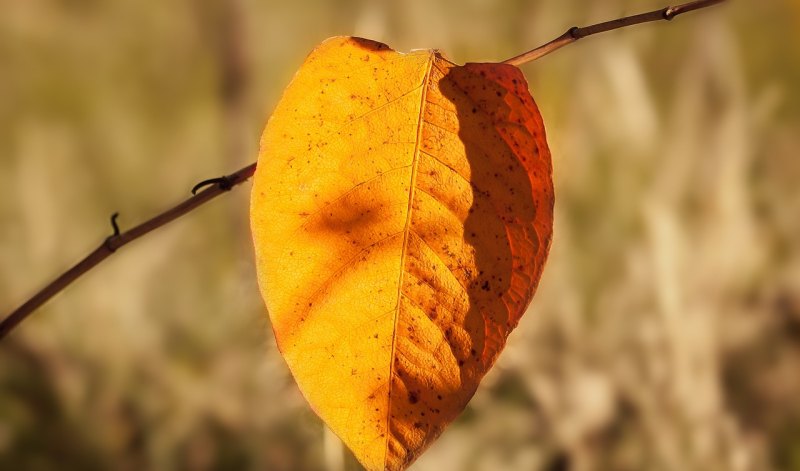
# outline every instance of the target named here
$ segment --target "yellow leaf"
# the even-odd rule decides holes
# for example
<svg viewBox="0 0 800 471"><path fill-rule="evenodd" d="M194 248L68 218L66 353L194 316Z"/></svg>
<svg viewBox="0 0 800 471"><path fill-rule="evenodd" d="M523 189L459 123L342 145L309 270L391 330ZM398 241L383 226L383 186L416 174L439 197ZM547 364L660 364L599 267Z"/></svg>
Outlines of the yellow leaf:
<svg viewBox="0 0 800 471"><path fill-rule="evenodd" d="M551 241L553 198L551 163L542 120L519 68L501 64L453 64L431 49L400 54L379 43L349 36L326 40L312 52L286 90L264 132L251 200L251 218L260 287L267 306L278 344L300 388L312 407L369 470L404 470L465 407L527 307L538 283Z"/></svg>

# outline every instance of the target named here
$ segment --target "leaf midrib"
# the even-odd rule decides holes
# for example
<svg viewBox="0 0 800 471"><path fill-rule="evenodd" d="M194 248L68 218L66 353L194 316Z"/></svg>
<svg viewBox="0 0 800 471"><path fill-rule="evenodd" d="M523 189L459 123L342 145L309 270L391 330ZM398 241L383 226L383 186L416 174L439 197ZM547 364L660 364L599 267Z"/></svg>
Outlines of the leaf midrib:
<svg viewBox="0 0 800 471"><path fill-rule="evenodd" d="M423 89L421 93L417 126L417 136L411 165L412 169L410 181L406 220L403 232L403 240L400 259L397 299L393 323L391 352L389 359L390 363L387 407L385 423L386 427L386 440L384 444L384 451L383 466L386 467L389 449L390 431L389 423L391 418L395 361L397 330L405 269L405 262L408 245L414 197L422 134L424 116L430 84L431 71L436 59L434 51L430 51L428 67L422 82Z"/></svg>

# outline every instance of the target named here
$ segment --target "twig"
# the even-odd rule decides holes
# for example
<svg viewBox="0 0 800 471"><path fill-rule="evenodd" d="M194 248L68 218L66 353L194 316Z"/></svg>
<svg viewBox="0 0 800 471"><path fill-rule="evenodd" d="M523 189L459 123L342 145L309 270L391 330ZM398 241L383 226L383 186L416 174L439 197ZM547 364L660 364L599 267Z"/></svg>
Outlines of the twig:
<svg viewBox="0 0 800 471"><path fill-rule="evenodd" d="M557 38L539 47L504 61L502 63L518 66L536 60L584 37L642 23L664 20L670 21L681 14L722 3L726 0L700 0L676 6L667 7L662 9L609 21L585 27L573 27Z"/></svg>
<svg viewBox="0 0 800 471"><path fill-rule="evenodd" d="M198 193L175 206L127 231L120 233L116 220L119 214L113 214L110 221L115 232L83 259L49 284L0 322L0 339L4 338L10 332L20 323L43 304L65 288L82 275L97 265L125 245L193 210L203 204L249 179L255 170L257 164L253 163L232 174L220 178L208 180L200 183L213 185Z"/></svg>
<svg viewBox="0 0 800 471"><path fill-rule="evenodd" d="M112 215L111 221L114 231L99 247L32 297L0 322L0 339L2 339L35 310L78 278L111 255L119 248L183 215L250 178L255 170L257 164L254 163L228 176L206 180L193 187L193 193L206 186L213 185L172 208L149 220L121 234L116 222L117 214ZM539 47L503 62L516 66L533 61L582 38L591 35L637 24L662 20L671 20L678 15L724 2L726 0L700 0L681 5L623 18L581 28L573 27L561 36Z"/></svg>

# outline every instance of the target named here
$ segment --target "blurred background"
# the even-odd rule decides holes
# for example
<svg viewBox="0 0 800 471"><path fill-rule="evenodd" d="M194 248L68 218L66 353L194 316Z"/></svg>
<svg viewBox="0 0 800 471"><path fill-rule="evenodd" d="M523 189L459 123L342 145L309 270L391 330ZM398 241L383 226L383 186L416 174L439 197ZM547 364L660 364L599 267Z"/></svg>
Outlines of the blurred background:
<svg viewBox="0 0 800 471"><path fill-rule="evenodd" d="M554 163L557 196L554 244L536 299L466 411L414 466L413 470L800 470L800 1L777 0L742 2L587 39L523 68L546 122ZM255 160L259 135L281 92L313 46L331 35L357 34L386 42L396 49L441 48L454 62L503 60L553 38L574 24L582 25L666 6L663 0L510 0L338 0L162 0L156 1L0 0L0 312L4 315L109 235L108 215L118 210L123 230L184 198L197 181L231 172ZM277 350L256 284L247 220L249 183L122 250L49 303L0 344L0 470L198 470L351 471L361 469L305 404Z"/></svg>

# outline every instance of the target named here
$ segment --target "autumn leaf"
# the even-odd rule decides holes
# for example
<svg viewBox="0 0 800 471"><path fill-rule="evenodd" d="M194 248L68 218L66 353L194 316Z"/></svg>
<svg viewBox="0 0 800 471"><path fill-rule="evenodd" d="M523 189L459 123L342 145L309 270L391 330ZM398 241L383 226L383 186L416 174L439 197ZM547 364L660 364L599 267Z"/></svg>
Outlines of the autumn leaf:
<svg viewBox="0 0 800 471"><path fill-rule="evenodd" d="M380 43L349 36L326 40L312 52L286 90L264 132L252 193L251 216L259 282L279 347L307 401L368 470L405 470L464 408L528 306L538 283L551 241L553 200L551 163L542 120L519 68L502 64L453 64L432 49L401 54Z"/></svg>

